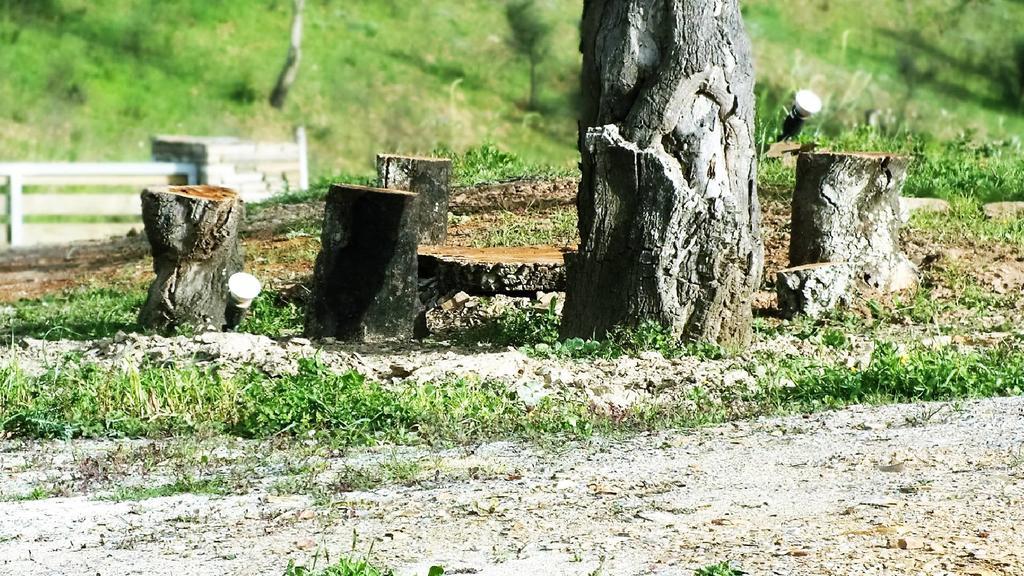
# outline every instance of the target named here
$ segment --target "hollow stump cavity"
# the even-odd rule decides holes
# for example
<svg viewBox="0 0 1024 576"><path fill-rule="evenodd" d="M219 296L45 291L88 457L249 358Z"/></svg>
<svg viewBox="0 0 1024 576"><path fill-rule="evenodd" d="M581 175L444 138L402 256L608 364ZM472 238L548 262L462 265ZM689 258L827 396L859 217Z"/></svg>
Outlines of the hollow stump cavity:
<svg viewBox="0 0 1024 576"><path fill-rule="evenodd" d="M229 276L243 269L244 257L239 235L240 224L244 219L244 205L237 193L230 189L207 186L147 188L141 195L142 213L146 234L151 246L155 279L150 287L147 299L139 315L139 323L143 328L165 331L186 327L198 329L220 329L224 326Z"/></svg>
<svg viewBox="0 0 1024 576"><path fill-rule="evenodd" d="M318 338L332 337L348 341L370 342L411 339L420 334L416 327L419 314L416 211L415 207L416 193L349 185L333 185L327 196L322 237L322 247L315 266L312 294L305 322L307 336Z"/></svg>

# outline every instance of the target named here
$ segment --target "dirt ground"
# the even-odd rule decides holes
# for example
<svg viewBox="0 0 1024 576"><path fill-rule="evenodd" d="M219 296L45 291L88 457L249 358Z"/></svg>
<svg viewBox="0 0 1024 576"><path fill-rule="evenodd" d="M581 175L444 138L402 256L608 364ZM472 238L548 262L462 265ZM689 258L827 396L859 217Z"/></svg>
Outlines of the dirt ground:
<svg viewBox="0 0 1024 576"><path fill-rule="evenodd" d="M946 404L863 407L819 415L740 422L712 429L546 446L511 442L452 449L394 448L340 452L309 440L250 442L222 438L145 441L28 442L0 439L0 574L121 574L278 575L291 559L306 565L361 553L403 575L425 575L430 565L443 565L449 574L690 575L701 566L727 560L753 575L1024 575L1024 398ZM440 345L409 350L365 349L247 335L201 335L194 338L124 335L95 342L24 342L0 351L0 363L15 360L22 369L50 366L69 351L105 364L204 357L221 368L254 362L267 372L284 371L317 350L337 369L356 369L374 379L435 378L447 373L472 374L533 394L538 387L582 389L597 405L624 406L652 390L685 392L687 386L746 385L751 357L717 360L647 358L581 362L534 359L510 350L461 350ZM929 322L897 321L870 334L850 334L849 346L838 352L785 331L758 339L753 350L812 356L851 367L869 357L874 337L988 346L1003 340L1024 315L1024 254L1012 247L958 238L939 242L921 230L909 229L904 240L908 255L923 267L934 298L955 302L965 278L1002 299L998 308L948 312ZM0 253L0 304L115 278L142 284L151 275L145 239L137 236L103 242ZM317 203L263 209L250 220L246 233L251 269L278 288L303 281L318 244L302 226L321 216ZM536 220L572 204L571 185L521 183L457 193L452 241L467 245L501 219L492 204ZM179 456L187 452L204 454L203 471L235 479L224 495L182 494L136 501L111 499L122 487L162 485L196 462ZM763 202L767 264L761 317L771 319L773 273L787 264L788 206L772 197ZM353 469L415 470L357 490L338 480ZM281 488L300 479L326 488L326 499L304 496L309 490ZM18 500L40 484L61 489L40 500ZM315 461L313 478L296 470Z"/></svg>
<svg viewBox="0 0 1024 576"><path fill-rule="evenodd" d="M204 448L228 461L246 454L260 454L260 463L247 467L251 490L240 496L183 495L121 503L104 500L110 489L92 484L73 496L34 501L0 503L0 574L121 576L130 574L281 575L290 559L310 566L315 556L349 554L366 552L401 575L424 576L431 565L443 565L449 574L688 575L701 566L726 560L754 575L878 575L901 574L1004 576L1024 574L1024 398L977 401L957 406L894 406L733 424L713 429L546 447L506 442L454 450L385 449L326 456L326 475L345 466L414 461L435 472L407 485L390 485L362 492L337 493L331 502L317 505L305 496L274 496L270 490L283 457L266 445L224 440ZM0 492L24 490L45 475L82 483L83 469L122 447L144 453L149 442L26 443L0 442ZM153 483L162 473L159 465L142 475L129 469L118 483Z"/></svg>

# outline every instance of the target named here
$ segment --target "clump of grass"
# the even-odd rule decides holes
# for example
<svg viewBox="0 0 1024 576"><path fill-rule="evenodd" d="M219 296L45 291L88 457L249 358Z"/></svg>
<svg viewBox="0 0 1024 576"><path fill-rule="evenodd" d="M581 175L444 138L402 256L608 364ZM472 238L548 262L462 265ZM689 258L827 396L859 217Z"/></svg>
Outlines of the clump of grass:
<svg viewBox="0 0 1024 576"><path fill-rule="evenodd" d="M258 334L276 338L299 334L303 330L304 311L300 305L281 296L271 291L263 294L253 302L252 306L242 323L238 328L239 332Z"/></svg>
<svg viewBox="0 0 1024 576"><path fill-rule="evenodd" d="M393 571L379 568L373 565L366 559L343 558L322 570L317 570L315 566L310 569L290 561L283 576L393 576Z"/></svg>
<svg viewBox="0 0 1024 576"><path fill-rule="evenodd" d="M18 502L35 501L48 499L54 496L53 491L45 486L37 485L27 492L18 494L0 496L0 501L9 502Z"/></svg>
<svg viewBox="0 0 1024 576"><path fill-rule="evenodd" d="M170 483L154 486L141 486L123 487L116 490L104 499L116 502L137 501L174 496L182 494L222 495L228 493L228 488L224 481L219 478L198 479L190 476L184 476Z"/></svg>
<svg viewBox="0 0 1024 576"><path fill-rule="evenodd" d="M528 354L537 357L577 359L614 358L625 356L636 356L645 352L657 352L668 359L683 356L697 356L710 359L719 359L725 356L725 351L717 346L704 343L685 343L671 334L669 330L654 322L645 322L636 327L615 329L605 339L595 340L577 338L561 339L559 334L561 318L555 311L553 303L548 309L526 308L511 308L504 311L493 320L467 332L461 339L463 344L476 344L483 343L504 347L518 347Z"/></svg>
<svg viewBox="0 0 1024 576"><path fill-rule="evenodd" d="M540 217L529 213L523 214L504 212L500 214L498 222L489 228L484 237L475 241L475 245L481 247L508 247L538 245L569 246L578 243L577 215L575 209L560 208L552 211Z"/></svg>
<svg viewBox="0 0 1024 576"><path fill-rule="evenodd" d="M29 337L48 340L84 340L108 337L119 331L131 331L137 329L136 318L145 298L145 293L142 289L128 288L110 288L105 287L73 290L57 296L47 296L39 299L19 301L10 306L6 313L0 312L0 329L5 336L13 338Z"/></svg>
<svg viewBox="0 0 1024 576"><path fill-rule="evenodd" d="M723 562L717 564L705 566L695 572L695 576L742 576L746 573L738 569L734 568L727 562Z"/></svg>
<svg viewBox="0 0 1024 576"><path fill-rule="evenodd" d="M578 173L575 169L543 165L530 162L518 155L501 149L493 143L487 143L471 148L462 153L458 153L447 147L438 148L433 154L442 157L450 158L453 163L453 184L457 186L468 186L524 179L543 180L547 179L576 177Z"/></svg>
<svg viewBox="0 0 1024 576"><path fill-rule="evenodd" d="M0 369L0 431L21 436L50 438L119 436L158 437L176 434L231 433L242 437L263 438L282 433L321 432L347 444L462 442L488 438L558 434L588 435L593 428L584 399L552 398L529 410L507 387L493 383L463 380L407 385L390 390L353 372L335 374L314 360L304 360L296 375L271 377L253 372L231 378L194 368L101 369L95 365L68 363L41 376L29 376L10 368Z"/></svg>
<svg viewBox="0 0 1024 576"><path fill-rule="evenodd" d="M1001 396L1016 396L1024 394L1024 354L1007 347L975 352L961 352L951 348L902 350L894 344L882 343L876 346L868 366L864 370L842 366L825 366L801 360L788 362L777 365L761 400L778 411L812 411L837 408L853 404L934 401Z"/></svg>

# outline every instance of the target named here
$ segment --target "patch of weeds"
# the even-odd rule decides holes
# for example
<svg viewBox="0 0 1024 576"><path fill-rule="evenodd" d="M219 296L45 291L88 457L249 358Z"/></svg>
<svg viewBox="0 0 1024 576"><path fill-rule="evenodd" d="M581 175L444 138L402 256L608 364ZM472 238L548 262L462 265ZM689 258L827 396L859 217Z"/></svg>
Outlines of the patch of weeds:
<svg viewBox="0 0 1024 576"><path fill-rule="evenodd" d="M521 348L524 353L537 357L571 359L615 358L625 356L636 356L645 352L655 351L667 358L690 356L714 360L724 358L727 354L720 346L704 343L684 343L672 335L670 331L655 322L646 322L637 327L615 329L603 340L592 340L576 338L560 339L559 332L561 319L555 310L554 301L548 309L524 308L511 308L504 311L491 321L466 332L461 339L462 344L486 343L496 346Z"/></svg>
<svg viewBox="0 0 1024 576"><path fill-rule="evenodd" d="M401 460L396 459L376 465L360 466L347 466L333 475L328 473L326 463L322 462L306 466L289 477L276 481L271 490L276 494L301 494L311 497L315 505L322 506L329 505L336 494L374 490L382 486L395 485L412 486L423 472L420 463L414 460Z"/></svg>
<svg viewBox="0 0 1024 576"><path fill-rule="evenodd" d="M511 247L541 245L560 246L569 246L578 243L577 215L574 209L560 208L547 213L543 219L529 213L520 214L511 212L504 212L499 215L499 221L489 228L483 237L473 241L476 247Z"/></svg>
<svg viewBox="0 0 1024 576"><path fill-rule="evenodd" d="M839 349L843 349L849 347L849 338L843 330L829 329L822 334L822 343L830 348Z"/></svg>
<svg viewBox="0 0 1024 576"><path fill-rule="evenodd" d="M695 572L695 576L744 576L746 573L736 568L734 568L727 562L723 562L717 564L705 566Z"/></svg>
<svg viewBox="0 0 1024 576"><path fill-rule="evenodd" d="M170 483L151 487L144 486L122 487L103 499L116 502L137 501L187 494L202 495L223 495L228 493L228 488L221 478L197 479L186 475Z"/></svg>
<svg viewBox="0 0 1024 576"><path fill-rule="evenodd" d="M284 433L296 434L315 431L347 444L446 442L462 443L492 438L519 436L531 437L555 434L588 435L594 426L586 400L581 397L548 398L530 409L504 384L459 379L441 382L411 383L389 389L354 372L335 374L313 359L301 360L298 374L274 377L253 371L230 378L194 368L147 367L140 369L104 369L94 365L70 363L39 376L26 375L13 368L0 368L0 431L19 436L53 438L112 436L155 437L176 434L229 432L242 437L262 438Z"/></svg>
<svg viewBox="0 0 1024 576"><path fill-rule="evenodd" d="M7 495L0 497L0 501L11 502L16 502L35 501L48 499L54 497L55 495L51 489L45 486L37 485L28 492L20 494Z"/></svg>
<svg viewBox="0 0 1024 576"><path fill-rule="evenodd" d="M378 568L364 558L343 558L319 571L315 565L311 568L295 564L294 561L290 561L283 576L394 576L391 570Z"/></svg>
<svg viewBox="0 0 1024 576"><path fill-rule="evenodd" d="M982 210L982 202L978 197L961 193L947 197L951 208L947 213L927 212L920 212L913 215L909 224L915 230L926 233L936 244L954 244L961 243L965 240L973 240L979 242L999 242L1020 248L1024 246L1024 219L989 219Z"/></svg>
<svg viewBox="0 0 1024 576"><path fill-rule="evenodd" d="M977 352L960 352L947 348L935 350L927 349L902 350L894 344L881 343L876 346L868 366L863 370L838 366L822 366L802 359L775 366L772 381L761 399L778 411L814 411L864 403L947 401L963 398L977 398L999 396L1016 396L1024 393L1024 354L1006 347Z"/></svg>
<svg viewBox="0 0 1024 576"><path fill-rule="evenodd" d="M467 330L459 335L459 341L464 344L485 343L501 347L521 347L542 344L552 344L558 341L559 336L560 318L553 303L549 308L543 310L535 308L510 308L502 311L496 318L479 326Z"/></svg>
<svg viewBox="0 0 1024 576"><path fill-rule="evenodd" d="M241 324L238 328L239 332L264 335L273 338L278 338L302 333L304 322L304 309L296 303L288 300L281 295L272 291L267 291L254 301L250 310Z"/></svg>
<svg viewBox="0 0 1024 576"><path fill-rule="evenodd" d="M570 178L577 177L579 172L574 169L546 166L528 162L518 155L502 150L493 143L486 143L480 146L471 148L460 154L448 148L440 148L434 151L434 155L451 159L453 164L453 186L474 186L483 184L525 179L542 180L558 178Z"/></svg>
<svg viewBox="0 0 1024 576"><path fill-rule="evenodd" d="M11 311L0 315L0 329L5 337L19 338L26 337L48 340L87 340L108 337L120 331L131 331L137 329L136 318L145 298L145 290L132 288L89 288L70 291L58 296L47 296L39 299L18 301L11 306Z"/></svg>

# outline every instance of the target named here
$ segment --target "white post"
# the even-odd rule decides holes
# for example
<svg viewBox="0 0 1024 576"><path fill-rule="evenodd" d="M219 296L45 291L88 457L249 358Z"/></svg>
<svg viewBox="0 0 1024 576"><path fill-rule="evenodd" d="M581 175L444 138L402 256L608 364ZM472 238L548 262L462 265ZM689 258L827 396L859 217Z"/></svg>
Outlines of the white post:
<svg viewBox="0 0 1024 576"><path fill-rule="evenodd" d="M23 175L19 173L10 173L8 179L8 220L9 242L11 247L22 245L24 241L23 230L24 219L22 198L23 186Z"/></svg>
<svg viewBox="0 0 1024 576"><path fill-rule="evenodd" d="M306 191L310 188L309 179L308 156L308 147L305 126L299 126L296 130L296 138L299 149L300 174L299 181L299 187L300 191Z"/></svg>

